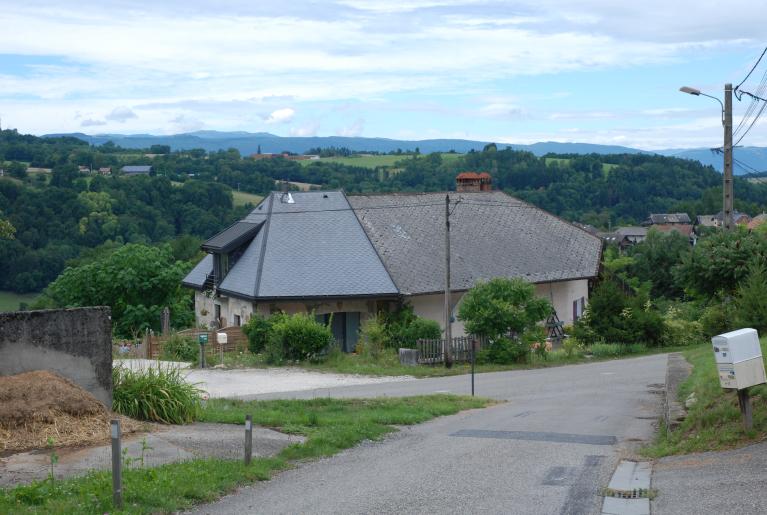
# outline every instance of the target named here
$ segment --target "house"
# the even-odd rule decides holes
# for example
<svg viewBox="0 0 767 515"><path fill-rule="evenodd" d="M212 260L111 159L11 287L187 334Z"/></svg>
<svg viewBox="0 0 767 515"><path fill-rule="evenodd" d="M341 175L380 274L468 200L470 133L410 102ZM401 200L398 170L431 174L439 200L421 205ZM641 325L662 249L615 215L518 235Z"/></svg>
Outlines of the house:
<svg viewBox="0 0 767 515"><path fill-rule="evenodd" d="M90 173L91 170L89 166L81 165L78 166L78 171L81 173Z"/></svg>
<svg viewBox="0 0 767 515"><path fill-rule="evenodd" d="M456 190L459 192L467 192L492 191L492 180L490 174L485 172L481 173L469 172L463 172L458 175L456 181L457 181Z"/></svg>
<svg viewBox="0 0 767 515"><path fill-rule="evenodd" d="M724 219L723 210L714 215L700 215L696 217L696 225L704 227L724 227ZM735 210L732 214L734 224L747 226L751 221L751 217L744 213L739 212Z"/></svg>
<svg viewBox="0 0 767 515"><path fill-rule="evenodd" d="M122 174L127 176L138 175L149 175L152 171L152 166L146 165L136 165L132 166L128 165L129 166L123 166L121 170Z"/></svg>
<svg viewBox="0 0 767 515"><path fill-rule="evenodd" d="M648 218L641 224L645 226L654 225L684 224L691 226L692 222L688 214L684 213L663 213L661 214L650 214Z"/></svg>
<svg viewBox="0 0 767 515"><path fill-rule="evenodd" d="M646 238L648 230L646 227L628 226L630 227L619 227L613 232L603 233L599 233L599 235L605 242L609 244L613 243L618 245L619 249L622 251L642 241Z"/></svg>
<svg viewBox="0 0 767 515"><path fill-rule="evenodd" d="M757 215L751 219L751 221L747 224L748 230L752 230L758 227L767 222L767 216L766 212L761 214Z"/></svg>
<svg viewBox="0 0 767 515"><path fill-rule="evenodd" d="M111 167L101 167L98 169L98 173L103 176L109 175L113 172L112 171Z"/></svg>
<svg viewBox="0 0 767 515"><path fill-rule="evenodd" d="M195 289L195 308L197 324L240 325L255 312L265 315L279 311L290 313L307 312L327 320L332 313L332 330L347 352L355 348L359 324L380 312L392 310L405 301L412 305L416 314L439 322L444 328L445 230L445 193L360 195L347 197L342 191L272 192L247 217L206 241L201 247L209 254L183 279L183 285ZM452 197L451 232L451 299L456 311L465 292L479 281L499 277L522 277L535 284L538 294L551 300L561 321L571 323L582 314L588 295L588 281L597 276L602 248L602 240L544 211L499 191L463 192ZM464 335L463 323L456 320L452 326L453 335Z"/></svg>

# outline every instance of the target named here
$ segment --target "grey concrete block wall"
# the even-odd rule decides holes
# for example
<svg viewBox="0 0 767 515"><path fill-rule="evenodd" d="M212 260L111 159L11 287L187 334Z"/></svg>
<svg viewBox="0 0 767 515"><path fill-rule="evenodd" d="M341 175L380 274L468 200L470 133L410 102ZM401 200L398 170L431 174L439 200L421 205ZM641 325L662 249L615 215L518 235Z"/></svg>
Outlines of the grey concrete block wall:
<svg viewBox="0 0 767 515"><path fill-rule="evenodd" d="M80 308L0 313L0 375L9 375L36 370L48 370L56 372L84 388L110 408L112 403L112 371L111 312L109 306Z"/></svg>

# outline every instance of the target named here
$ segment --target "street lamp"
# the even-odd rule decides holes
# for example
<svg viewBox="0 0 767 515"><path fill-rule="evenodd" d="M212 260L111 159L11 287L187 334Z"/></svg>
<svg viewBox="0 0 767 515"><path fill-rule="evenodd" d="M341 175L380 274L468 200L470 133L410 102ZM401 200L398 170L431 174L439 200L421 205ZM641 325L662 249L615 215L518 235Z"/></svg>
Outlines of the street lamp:
<svg viewBox="0 0 767 515"><path fill-rule="evenodd" d="M733 183L732 154L733 150L732 145L732 85L728 83L725 86L725 101L724 103L717 97L701 92L699 89L686 86L680 88L681 92L697 96L703 96L714 99L720 104L722 111L722 122L724 129L724 143L723 147L724 159L723 188L723 207L724 225L726 230L731 230L733 226Z"/></svg>

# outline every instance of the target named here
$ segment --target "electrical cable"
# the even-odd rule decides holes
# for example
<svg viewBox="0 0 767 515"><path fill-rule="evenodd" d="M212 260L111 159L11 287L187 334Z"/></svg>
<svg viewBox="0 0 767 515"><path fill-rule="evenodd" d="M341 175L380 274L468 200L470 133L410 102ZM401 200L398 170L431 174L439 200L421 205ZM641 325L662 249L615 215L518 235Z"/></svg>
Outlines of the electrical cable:
<svg viewBox="0 0 767 515"><path fill-rule="evenodd" d="M765 47L765 48L760 56L755 63L752 68L743 80L735 87L734 92L735 90L736 93L743 84L750 76L756 68L764 56L767 51L767 47ZM738 97L738 100L740 100L740 97ZM736 94L737 97L737 92Z"/></svg>

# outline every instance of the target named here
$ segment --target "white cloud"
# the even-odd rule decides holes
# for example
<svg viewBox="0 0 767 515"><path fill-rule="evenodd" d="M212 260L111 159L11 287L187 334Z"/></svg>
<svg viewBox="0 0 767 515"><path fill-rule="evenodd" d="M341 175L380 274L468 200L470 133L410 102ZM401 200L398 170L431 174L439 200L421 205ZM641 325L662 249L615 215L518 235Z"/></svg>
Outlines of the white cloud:
<svg viewBox="0 0 767 515"><path fill-rule="evenodd" d="M336 131L336 135L340 136L349 137L356 137L361 136L364 129L365 120L361 118L358 118L350 125L341 128Z"/></svg>
<svg viewBox="0 0 767 515"><path fill-rule="evenodd" d="M264 119L265 123L270 124L280 124L289 123L293 118L295 114L295 110L291 108L282 108L274 111L270 114Z"/></svg>
<svg viewBox="0 0 767 515"><path fill-rule="evenodd" d="M289 132L290 136L305 137L311 137L316 136L321 124L317 122L313 122L297 127L292 127Z"/></svg>
<svg viewBox="0 0 767 515"><path fill-rule="evenodd" d="M83 120L80 124L81 127L85 127L100 126L106 125L107 122L103 120L95 119L88 118L88 119Z"/></svg>
<svg viewBox="0 0 767 515"><path fill-rule="evenodd" d="M129 119L137 118L137 116L130 108L123 106L114 108L109 114L108 113L105 117L106 120L113 121L121 123L125 123Z"/></svg>

